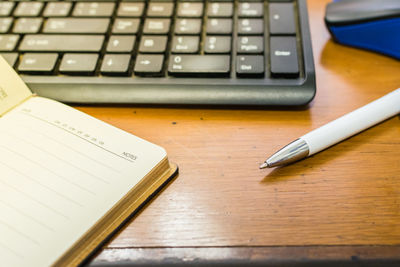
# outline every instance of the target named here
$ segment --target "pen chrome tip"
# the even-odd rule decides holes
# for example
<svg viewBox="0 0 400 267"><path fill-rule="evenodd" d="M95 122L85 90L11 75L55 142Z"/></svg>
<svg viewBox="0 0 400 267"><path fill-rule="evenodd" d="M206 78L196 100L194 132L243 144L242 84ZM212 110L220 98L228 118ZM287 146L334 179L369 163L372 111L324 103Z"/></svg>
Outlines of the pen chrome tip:
<svg viewBox="0 0 400 267"><path fill-rule="evenodd" d="M309 154L309 149L307 144L304 140L300 139L297 139L280 150L274 154L263 163L260 167L261 168L266 168L266 167L270 168L278 166L286 165L293 162L297 161L308 156Z"/></svg>
<svg viewBox="0 0 400 267"><path fill-rule="evenodd" d="M266 162L262 163L259 167L260 169L269 168L270 167L268 163Z"/></svg>

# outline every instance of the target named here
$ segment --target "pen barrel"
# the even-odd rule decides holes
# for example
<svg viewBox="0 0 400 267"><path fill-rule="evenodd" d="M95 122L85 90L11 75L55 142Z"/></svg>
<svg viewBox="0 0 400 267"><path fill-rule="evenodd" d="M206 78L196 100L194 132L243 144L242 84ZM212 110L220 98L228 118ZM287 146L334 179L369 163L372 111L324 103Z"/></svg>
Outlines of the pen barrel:
<svg viewBox="0 0 400 267"><path fill-rule="evenodd" d="M314 154L331 146L364 130L369 128L387 119L400 113L400 88L374 101L335 120L323 126L312 131L301 137L309 146L309 155Z"/></svg>

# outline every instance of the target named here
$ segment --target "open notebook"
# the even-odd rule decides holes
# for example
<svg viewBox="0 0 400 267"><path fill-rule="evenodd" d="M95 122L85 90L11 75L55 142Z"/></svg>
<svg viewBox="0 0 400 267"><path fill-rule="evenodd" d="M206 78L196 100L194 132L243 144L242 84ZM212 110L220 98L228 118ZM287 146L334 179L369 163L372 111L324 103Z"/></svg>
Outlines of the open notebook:
<svg viewBox="0 0 400 267"><path fill-rule="evenodd" d="M125 220L164 185L177 171L177 166L169 163L164 149L109 125L61 103L45 98L34 96L19 77L0 55L0 253L2 266L25 266L76 265L81 262Z"/></svg>

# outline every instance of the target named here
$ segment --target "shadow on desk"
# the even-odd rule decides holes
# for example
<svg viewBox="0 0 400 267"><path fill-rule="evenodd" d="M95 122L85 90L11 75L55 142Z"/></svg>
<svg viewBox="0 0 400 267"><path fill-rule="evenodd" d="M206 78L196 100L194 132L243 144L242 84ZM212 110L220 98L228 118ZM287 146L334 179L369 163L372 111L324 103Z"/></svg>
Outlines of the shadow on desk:
<svg viewBox="0 0 400 267"><path fill-rule="evenodd" d="M106 253L109 259L124 259L116 262L113 262L104 258L97 259L89 265L92 267L126 267L130 266L139 267L212 267L216 266L231 267L256 267L260 266L269 267L308 267L321 266L326 267L369 266L382 266L387 267L398 266L400 247L390 246L377 247L371 246L309 246L307 247L199 247L163 248L140 248L107 250Z"/></svg>

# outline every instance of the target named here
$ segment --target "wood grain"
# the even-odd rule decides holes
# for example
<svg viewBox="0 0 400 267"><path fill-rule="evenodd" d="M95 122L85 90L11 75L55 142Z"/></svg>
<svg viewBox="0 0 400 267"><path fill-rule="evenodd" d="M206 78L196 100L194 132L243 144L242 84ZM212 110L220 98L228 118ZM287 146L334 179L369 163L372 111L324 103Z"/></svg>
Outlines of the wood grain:
<svg viewBox="0 0 400 267"><path fill-rule="evenodd" d="M129 253L141 253L134 248L164 248L223 247L310 246L400 245L400 117L393 118L312 157L287 167L259 171L258 166L269 155L290 141L399 87L400 83L400 62L385 56L339 45L332 41L323 23L323 15L326 3L331 1L311 0L308 3L317 78L317 96L307 110L263 110L229 109L140 107L79 107L79 109L105 121L166 148L171 160L180 166L180 175L107 245L107 249L98 258L114 260L129 258ZM127 249L128 253L119 257L109 256L116 249ZM202 257L207 260L206 252Z"/></svg>

